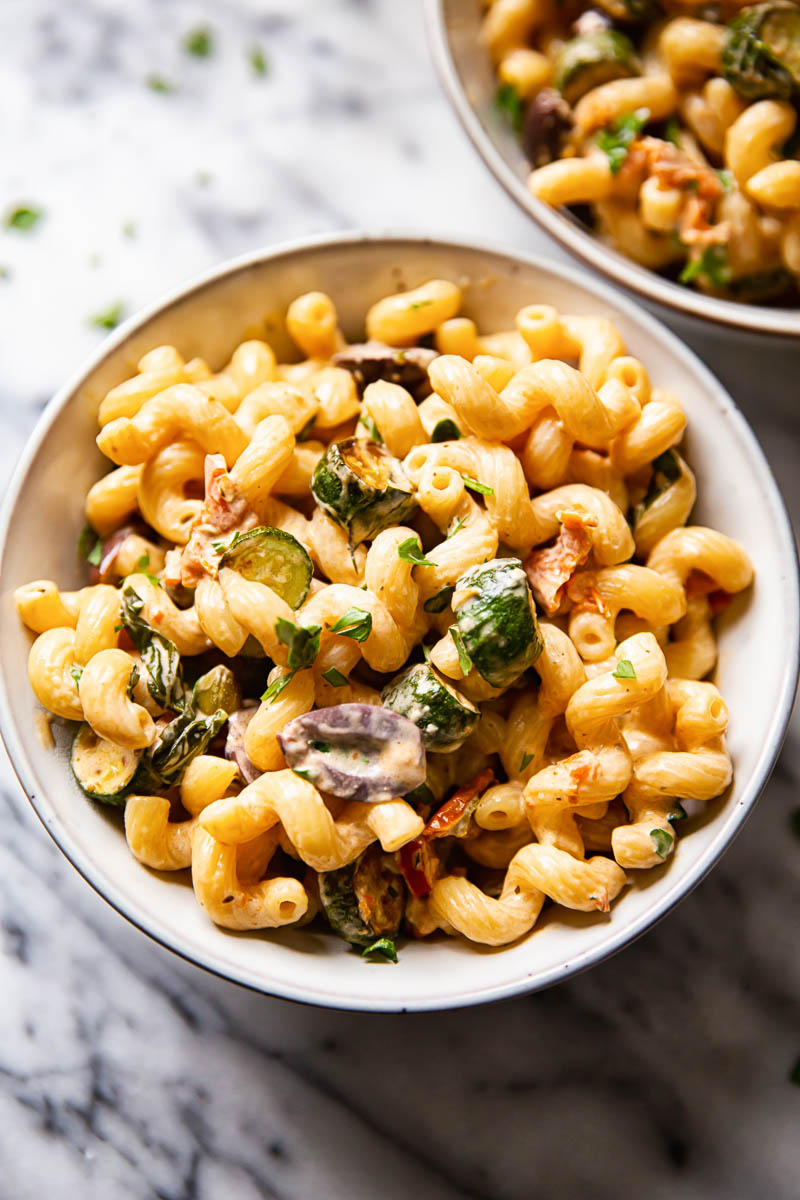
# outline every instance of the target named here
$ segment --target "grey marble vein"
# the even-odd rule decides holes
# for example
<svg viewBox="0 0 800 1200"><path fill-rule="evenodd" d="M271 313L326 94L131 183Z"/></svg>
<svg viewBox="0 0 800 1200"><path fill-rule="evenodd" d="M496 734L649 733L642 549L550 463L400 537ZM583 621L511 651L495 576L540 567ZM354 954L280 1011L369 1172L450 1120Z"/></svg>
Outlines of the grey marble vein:
<svg viewBox="0 0 800 1200"><path fill-rule="evenodd" d="M800 1052L799 960L800 842L790 833L800 771L800 733L797 723L755 815L722 863L682 906L640 942L584 976L539 995L487 1009L402 1017L327 1012L258 997L204 974L151 943L105 906L72 870L32 814L4 756L0 761L0 1200L136 1199L445 1200L461 1196L502 1200L795 1200L800 1193L800 1091L787 1077ZM561 257L497 188L470 149L438 87L426 52L419 0L138 0L5 0L0 7L0 202L40 206L46 214L31 234L0 234L0 488L46 400L103 336L88 319L120 300L129 312L218 259L276 240L343 226L400 227L474 235ZM797 350L693 327L681 330L731 389L754 425L795 513L799 513ZM213 29L214 53L206 60L185 55L181 39L201 22ZM247 56L258 45L269 62L266 76L254 75ZM155 92L146 77L161 77L174 91Z"/></svg>

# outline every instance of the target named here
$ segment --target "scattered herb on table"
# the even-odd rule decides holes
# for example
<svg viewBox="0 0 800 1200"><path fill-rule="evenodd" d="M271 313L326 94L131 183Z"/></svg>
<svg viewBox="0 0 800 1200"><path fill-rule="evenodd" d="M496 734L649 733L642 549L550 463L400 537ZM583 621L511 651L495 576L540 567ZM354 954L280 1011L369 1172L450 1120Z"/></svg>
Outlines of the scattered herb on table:
<svg viewBox="0 0 800 1200"><path fill-rule="evenodd" d="M24 232L32 230L44 216L44 211L27 205L20 205L7 212L4 223L6 228Z"/></svg>

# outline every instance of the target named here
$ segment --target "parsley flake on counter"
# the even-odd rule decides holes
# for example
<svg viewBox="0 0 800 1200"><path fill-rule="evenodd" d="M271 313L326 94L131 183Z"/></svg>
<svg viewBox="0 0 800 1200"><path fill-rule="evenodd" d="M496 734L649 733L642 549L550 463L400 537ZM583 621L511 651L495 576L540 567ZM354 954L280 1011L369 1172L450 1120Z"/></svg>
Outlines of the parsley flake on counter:
<svg viewBox="0 0 800 1200"><path fill-rule="evenodd" d="M155 74L151 74L146 77L145 82L147 87L154 92L164 94L175 92L175 86L169 81L163 77Z"/></svg>
<svg viewBox="0 0 800 1200"><path fill-rule="evenodd" d="M209 26L200 26L189 32L184 38L183 47L186 52L196 57L205 58L210 56L213 51L213 37Z"/></svg>
<svg viewBox="0 0 800 1200"><path fill-rule="evenodd" d="M381 957L385 960L394 963L398 963L398 958L395 943L390 937L380 937L362 950L361 958L367 958L373 954Z"/></svg>
<svg viewBox="0 0 800 1200"><path fill-rule="evenodd" d="M116 302L104 311L93 315L89 319L89 323L96 327L108 330L114 329L124 317L124 305L120 302Z"/></svg>
<svg viewBox="0 0 800 1200"><path fill-rule="evenodd" d="M137 227L134 221L127 221L122 227L122 232L123 236L129 239L134 239L137 235Z"/></svg>
<svg viewBox="0 0 800 1200"><path fill-rule="evenodd" d="M6 228L24 232L32 230L44 216L44 211L27 205L20 205L7 212L4 222Z"/></svg>
<svg viewBox="0 0 800 1200"><path fill-rule="evenodd" d="M612 175L618 174L626 160L630 147L650 118L649 109L641 108L620 118L607 128L598 132L595 139L597 146L606 154Z"/></svg>
<svg viewBox="0 0 800 1200"><path fill-rule="evenodd" d="M260 77L264 77L268 74L269 66L268 60L263 51L259 46L252 46L248 52L248 60L252 69L254 74Z"/></svg>

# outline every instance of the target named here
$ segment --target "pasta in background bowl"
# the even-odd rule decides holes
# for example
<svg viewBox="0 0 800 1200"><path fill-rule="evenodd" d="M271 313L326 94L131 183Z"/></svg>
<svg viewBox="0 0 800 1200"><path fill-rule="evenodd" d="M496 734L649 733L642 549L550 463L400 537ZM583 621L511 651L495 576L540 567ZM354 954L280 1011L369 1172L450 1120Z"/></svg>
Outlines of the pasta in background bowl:
<svg viewBox="0 0 800 1200"><path fill-rule="evenodd" d="M610 953L646 928L701 877L734 834L770 771L788 718L796 675L797 591L791 532L773 481L747 426L706 370L669 334L601 286L491 250L440 243L350 237L256 255L215 272L125 328L49 409L6 500L0 652L4 733L17 771L43 821L75 865L114 906L164 944L218 973L270 993L336 1006L383 1009L447 1007L539 988ZM333 929L365 949L395 933L403 895L412 928L467 935L404 941L396 967L369 966L310 917L320 902ZM21 615L38 637L31 652L31 680L55 721L55 752L40 744L41 712L22 684L30 644L13 615L13 592ZM85 546L100 580L85 591L74 551L86 494L93 535ZM69 779L69 758L83 788L105 801L127 797L124 832ZM710 606L731 605L720 618L716 685L701 681L715 662ZM683 824L689 834L676 838L677 796L704 801ZM117 467L86 453L100 417L99 444ZM766 653L762 630L784 630L784 644ZM722 737L728 718L734 781Z"/></svg>
<svg viewBox="0 0 800 1200"><path fill-rule="evenodd" d="M567 249L623 285L681 312L755 331L800 336L800 309L798 305L800 170L794 134L800 88L795 46L800 16L795 0L746 7L737 0L715 6L604 0L553 6L533 0L427 0L428 31L440 76L469 135L491 170L520 205ZM758 39L761 33L788 55L790 70Z"/></svg>

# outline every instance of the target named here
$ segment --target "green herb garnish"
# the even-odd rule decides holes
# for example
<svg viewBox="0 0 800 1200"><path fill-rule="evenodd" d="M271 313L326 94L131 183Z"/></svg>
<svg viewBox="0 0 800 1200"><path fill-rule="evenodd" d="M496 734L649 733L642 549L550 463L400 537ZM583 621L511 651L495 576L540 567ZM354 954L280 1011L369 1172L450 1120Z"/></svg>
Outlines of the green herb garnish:
<svg viewBox="0 0 800 1200"><path fill-rule="evenodd" d="M681 143L681 133L680 124L674 115L669 118L666 124L664 133L666 140L670 142L680 149Z"/></svg>
<svg viewBox="0 0 800 1200"><path fill-rule="evenodd" d="M335 687L340 687L347 686L348 682L348 678L335 667L331 667L322 674L322 678Z"/></svg>
<svg viewBox="0 0 800 1200"><path fill-rule="evenodd" d="M92 565L99 566L102 558L102 540L93 528L87 524L80 534L77 547L79 555Z"/></svg>
<svg viewBox="0 0 800 1200"><path fill-rule="evenodd" d="M719 180L725 194L730 194L734 186L734 178L732 172L727 169L715 169L715 174Z"/></svg>
<svg viewBox="0 0 800 1200"><path fill-rule="evenodd" d="M650 117L650 111L644 107L621 117L607 128L599 131L595 139L596 144L606 154L612 175L618 174L625 162L631 145L646 124Z"/></svg>
<svg viewBox="0 0 800 1200"><path fill-rule="evenodd" d="M424 300L412 302L410 306L411 310L416 311L429 306L433 303L431 299L424 299Z"/></svg>
<svg viewBox="0 0 800 1200"><path fill-rule="evenodd" d="M144 574L147 579L155 586L161 587L161 582L157 577L147 571L150 564L150 557L149 552L141 556L135 565L132 573L139 573Z"/></svg>
<svg viewBox="0 0 800 1200"><path fill-rule="evenodd" d="M257 46L252 46L248 52L248 60L253 71L257 76L262 77L267 75L269 67L267 58L261 48Z"/></svg>
<svg viewBox="0 0 800 1200"><path fill-rule="evenodd" d="M456 535L466 522L466 516L458 519L455 523L452 528L448 529L445 541Z"/></svg>
<svg viewBox="0 0 800 1200"><path fill-rule="evenodd" d="M398 958L395 943L390 937L381 937L362 950L361 958L366 958L374 954L378 955L387 961L394 963L398 963Z"/></svg>
<svg viewBox="0 0 800 1200"><path fill-rule="evenodd" d="M309 742L309 747L312 749L322 753L329 753L331 749L330 745L325 742L317 740L313 740Z"/></svg>
<svg viewBox="0 0 800 1200"><path fill-rule="evenodd" d="M44 211L27 205L20 205L6 213L4 225L9 229L14 229L21 232L27 232L33 229L44 216Z"/></svg>
<svg viewBox="0 0 800 1200"><path fill-rule="evenodd" d="M451 625L449 631L451 637L457 649L459 665L463 675L468 675L473 666L471 658L465 647L461 633L456 625Z"/></svg>
<svg viewBox="0 0 800 1200"><path fill-rule="evenodd" d="M370 439L378 444L383 444L384 440L378 428L374 419L369 415L362 415L360 420L369 435Z"/></svg>
<svg viewBox="0 0 800 1200"><path fill-rule="evenodd" d="M451 440L460 440L462 435L460 431L451 418L444 418L437 422L432 431L431 438L431 443L439 443Z"/></svg>
<svg viewBox="0 0 800 1200"><path fill-rule="evenodd" d="M634 666L630 660L624 659L618 662L612 676L618 679L635 679L637 678Z"/></svg>
<svg viewBox="0 0 800 1200"><path fill-rule="evenodd" d="M534 758L534 754L530 752L525 752L522 757L520 765L520 771L524 771L533 759Z"/></svg>
<svg viewBox="0 0 800 1200"><path fill-rule="evenodd" d="M471 490L483 495L494 495L494 491L491 487L480 482L466 475L462 475L461 477L466 487Z"/></svg>
<svg viewBox="0 0 800 1200"><path fill-rule="evenodd" d="M274 628L280 642L289 647L288 664L292 671L308 668L313 664L319 650L321 629L321 625L312 625L306 626L298 625L279 617Z"/></svg>
<svg viewBox="0 0 800 1200"><path fill-rule="evenodd" d="M650 831L650 837L654 845L656 854L662 859L666 858L674 842L674 835L662 829L655 829Z"/></svg>
<svg viewBox="0 0 800 1200"><path fill-rule="evenodd" d="M84 669L76 664L71 667L70 672L72 678L75 684L76 689L79 693L79 686L81 677Z"/></svg>
<svg viewBox="0 0 800 1200"><path fill-rule="evenodd" d="M356 608L351 608L330 627L330 632L351 638L359 643L365 641L369 636L372 630L372 616L369 612Z"/></svg>
<svg viewBox="0 0 800 1200"><path fill-rule="evenodd" d="M679 282L688 284L696 279L704 279L714 287L722 287L730 281L731 275L726 246L717 244L708 246L704 249L699 257L688 261L679 276Z"/></svg>
<svg viewBox="0 0 800 1200"><path fill-rule="evenodd" d="M435 566L435 564L425 558L420 541L415 537L410 537L398 546L397 555L402 561L416 565L425 566Z"/></svg>
<svg viewBox="0 0 800 1200"><path fill-rule="evenodd" d="M688 814L680 802L676 802L673 807L667 815L667 819L670 824L680 820L687 819Z"/></svg>
<svg viewBox="0 0 800 1200"><path fill-rule="evenodd" d="M455 589L453 586L446 586L437 593L424 602L424 611L431 613L439 613L445 610L449 604Z"/></svg>
<svg viewBox="0 0 800 1200"><path fill-rule="evenodd" d="M110 330L115 328L123 318L124 314L124 305L118 301L105 310L89 317L89 324L99 328Z"/></svg>
<svg viewBox="0 0 800 1200"><path fill-rule="evenodd" d="M524 113L523 101L518 91L512 84L504 83L499 86L495 94L494 103L496 108L507 116L516 132L521 130Z"/></svg>
<svg viewBox="0 0 800 1200"><path fill-rule="evenodd" d="M155 74L149 74L145 80L146 86L151 90L158 93L164 94L173 92L175 89L173 84L163 77Z"/></svg>
<svg viewBox="0 0 800 1200"><path fill-rule="evenodd" d="M286 675L279 677L272 682L262 694L260 698L262 702L271 702L275 700L288 685L294 677L293 671Z"/></svg>
<svg viewBox="0 0 800 1200"><path fill-rule="evenodd" d="M213 38L209 26L200 26L186 34L183 43L183 47L186 52L194 56L204 58L209 57L213 50Z"/></svg>

